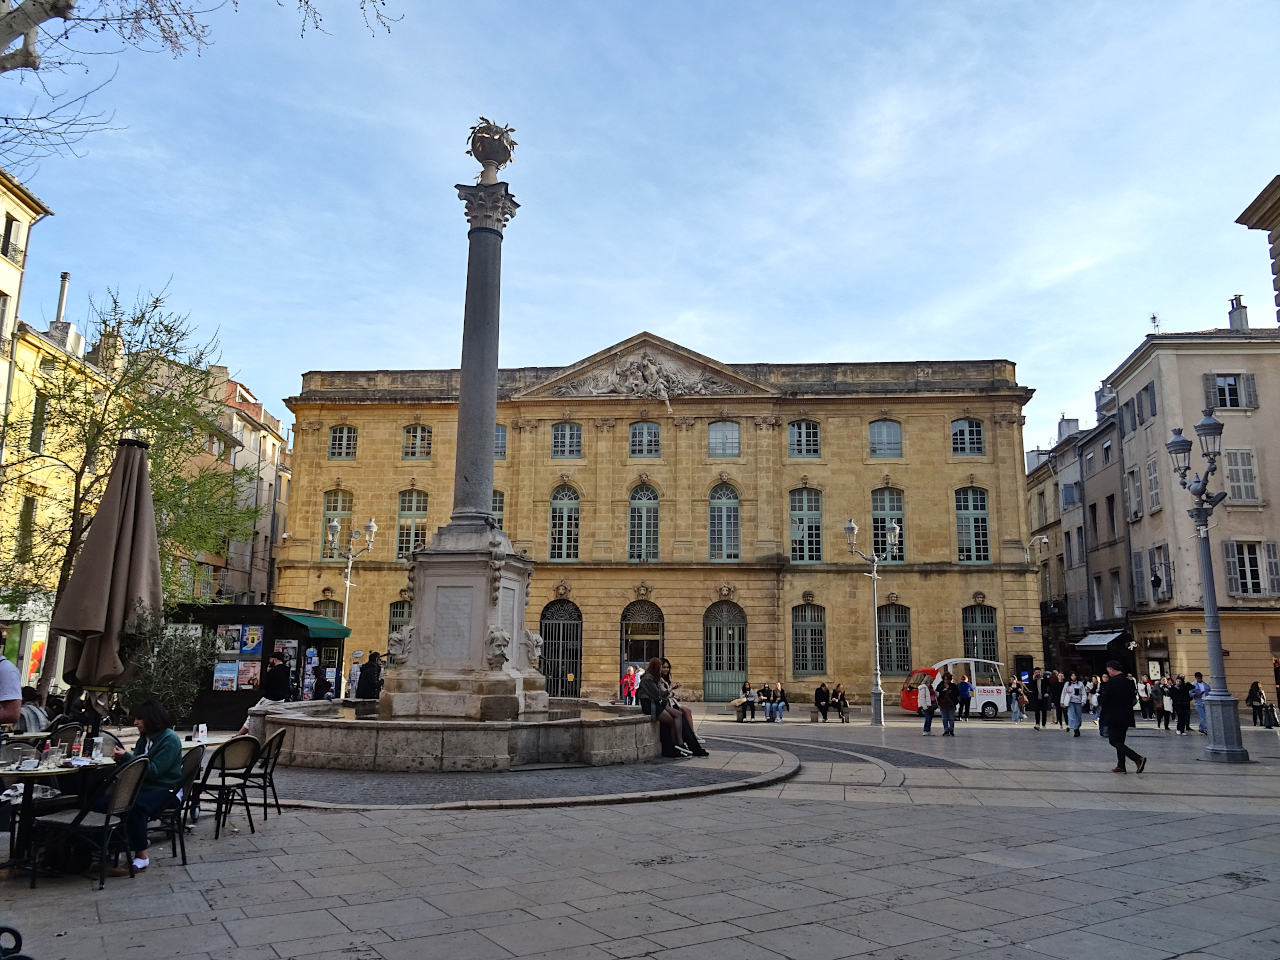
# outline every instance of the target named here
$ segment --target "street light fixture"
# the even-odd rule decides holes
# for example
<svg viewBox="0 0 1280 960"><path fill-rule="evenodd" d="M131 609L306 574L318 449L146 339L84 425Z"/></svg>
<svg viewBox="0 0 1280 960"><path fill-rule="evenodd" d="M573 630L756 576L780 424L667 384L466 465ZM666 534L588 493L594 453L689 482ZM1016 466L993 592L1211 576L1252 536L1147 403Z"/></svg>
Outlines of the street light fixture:
<svg viewBox="0 0 1280 960"><path fill-rule="evenodd" d="M1195 506L1187 512L1197 526L1198 556L1204 595L1205 631L1210 665L1210 692L1204 697L1209 741L1205 751L1207 760L1222 762L1247 762L1250 756L1243 747L1236 699L1227 690L1216 593L1208 531L1208 521L1213 511L1227 496L1226 491L1208 493L1209 480L1217 469L1217 460L1221 453L1222 423L1214 418L1211 409L1205 409L1203 419L1194 426L1207 466L1202 474L1196 473L1188 482L1192 442L1182 435L1182 428L1174 428L1166 447L1181 485L1193 495Z"/></svg>
<svg viewBox="0 0 1280 960"><path fill-rule="evenodd" d="M872 566L871 572L863 574L872 579L873 589L873 642L874 662L873 685L871 692L871 725L883 726L883 690L881 684L881 667L879 646L878 595L878 564L891 558L900 539L901 528L896 520L891 520L886 533L886 537L888 549L884 555L878 555L873 551L870 556L856 548L858 526L851 517L845 527L848 549L851 554L860 557Z"/></svg>
<svg viewBox="0 0 1280 960"><path fill-rule="evenodd" d="M342 625L346 627L348 614L352 567L354 560L373 548L378 527L372 516L362 530L352 527L345 550L339 544L340 524L337 518L332 518L327 526L327 545L329 554L346 560L344 575L345 589L342 613ZM335 697L341 697L341 663L335 671ZM364 546L356 547L362 538L366 541Z"/></svg>

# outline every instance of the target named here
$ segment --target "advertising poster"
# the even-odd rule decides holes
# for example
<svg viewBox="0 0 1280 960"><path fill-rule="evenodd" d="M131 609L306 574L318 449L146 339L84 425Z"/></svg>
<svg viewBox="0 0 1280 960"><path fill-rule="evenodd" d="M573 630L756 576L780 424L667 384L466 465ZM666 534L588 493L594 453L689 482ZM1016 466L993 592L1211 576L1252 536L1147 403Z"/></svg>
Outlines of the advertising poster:
<svg viewBox="0 0 1280 960"><path fill-rule="evenodd" d="M262 655L262 650L265 627L261 624L246 624L242 626L242 633L239 654L258 656Z"/></svg>
<svg viewBox="0 0 1280 960"><path fill-rule="evenodd" d="M216 637L219 643L218 650L219 655L235 655L239 652L241 641L241 624L223 624L216 627Z"/></svg>
<svg viewBox="0 0 1280 960"><path fill-rule="evenodd" d="M238 674L237 663L233 662L219 662L214 665L213 683L212 688L215 692L235 692Z"/></svg>
<svg viewBox="0 0 1280 960"><path fill-rule="evenodd" d="M238 690L251 690L257 687L260 678L261 666L260 661L238 661L237 666Z"/></svg>

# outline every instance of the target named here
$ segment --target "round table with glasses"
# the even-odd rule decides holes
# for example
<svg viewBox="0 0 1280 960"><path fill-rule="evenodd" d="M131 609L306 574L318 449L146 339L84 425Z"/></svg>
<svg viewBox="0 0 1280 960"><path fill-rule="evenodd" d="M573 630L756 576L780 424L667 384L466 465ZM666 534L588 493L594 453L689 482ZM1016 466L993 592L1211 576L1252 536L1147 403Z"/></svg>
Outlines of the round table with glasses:
<svg viewBox="0 0 1280 960"><path fill-rule="evenodd" d="M43 763L31 769L20 769L18 765L6 765L0 768L0 779L22 783L24 788L16 823L12 827L13 842L9 862L0 864L0 868L19 864L23 861L27 843L34 820L34 788L37 783L72 774L80 774L82 785L89 773L116 766L110 757L81 762L59 761L55 763Z"/></svg>

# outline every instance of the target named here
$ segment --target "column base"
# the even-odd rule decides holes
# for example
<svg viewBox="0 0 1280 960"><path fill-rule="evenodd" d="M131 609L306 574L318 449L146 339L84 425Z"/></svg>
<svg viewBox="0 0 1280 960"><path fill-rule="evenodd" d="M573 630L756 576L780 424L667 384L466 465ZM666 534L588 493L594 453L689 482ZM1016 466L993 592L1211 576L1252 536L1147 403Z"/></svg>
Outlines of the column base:
<svg viewBox="0 0 1280 960"><path fill-rule="evenodd" d="M1250 762L1249 753L1243 748L1237 699L1228 695L1218 695L1211 693L1205 697L1206 719L1209 729L1204 759L1215 762Z"/></svg>

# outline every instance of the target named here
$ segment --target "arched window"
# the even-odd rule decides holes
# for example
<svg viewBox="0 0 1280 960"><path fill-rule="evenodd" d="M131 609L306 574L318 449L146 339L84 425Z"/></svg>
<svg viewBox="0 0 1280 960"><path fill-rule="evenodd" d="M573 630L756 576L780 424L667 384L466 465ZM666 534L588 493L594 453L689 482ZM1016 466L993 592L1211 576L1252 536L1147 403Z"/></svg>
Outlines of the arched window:
<svg viewBox="0 0 1280 960"><path fill-rule="evenodd" d="M869 453L871 458L902 458L902 442L901 427L899 423L891 420L878 420L869 423Z"/></svg>
<svg viewBox="0 0 1280 960"><path fill-rule="evenodd" d="M985 452L982 421L974 418L961 418L951 422L952 452L953 456L982 456Z"/></svg>
<svg viewBox="0 0 1280 960"><path fill-rule="evenodd" d="M504 517L505 495L503 491L494 489L492 496L492 505L491 509L498 529L504 529Z"/></svg>
<svg viewBox="0 0 1280 960"><path fill-rule="evenodd" d="M955 495L958 559L962 562L990 562L990 547L987 505L987 490L976 487L965 487L957 490Z"/></svg>
<svg viewBox="0 0 1280 960"><path fill-rule="evenodd" d="M495 424L494 455L494 460L505 460L507 453L507 429L505 425Z"/></svg>
<svg viewBox="0 0 1280 960"><path fill-rule="evenodd" d="M731 458L740 456L740 425L734 421L718 421L708 424L708 458Z"/></svg>
<svg viewBox="0 0 1280 960"><path fill-rule="evenodd" d="M656 490L645 484L640 484L631 491L629 506L628 533L628 561L655 562L659 556L659 498Z"/></svg>
<svg viewBox="0 0 1280 960"><path fill-rule="evenodd" d="M342 602L332 599L324 599L313 603L313 612L319 615L341 622L343 618L343 606Z"/></svg>
<svg viewBox="0 0 1280 960"><path fill-rule="evenodd" d="M579 494L573 487L566 484L556 488L551 494L549 532L549 560L577 560L579 556Z"/></svg>
<svg viewBox="0 0 1280 960"><path fill-rule="evenodd" d="M885 558L885 562L902 562L905 558L904 494L900 489L886 487L874 490L871 497L871 509L873 533L873 551L875 555ZM892 547L889 542L890 525L896 521L900 529L898 543Z"/></svg>
<svg viewBox="0 0 1280 960"><path fill-rule="evenodd" d="M408 625L412 618L411 603L406 600L398 600L389 604L388 636Z"/></svg>
<svg viewBox="0 0 1280 960"><path fill-rule="evenodd" d="M330 428L328 459L333 460L347 460L356 458L357 442L357 427L344 425Z"/></svg>
<svg viewBox="0 0 1280 960"><path fill-rule="evenodd" d="M810 602L792 607L792 653L793 676L826 674L825 608Z"/></svg>
<svg viewBox="0 0 1280 960"><path fill-rule="evenodd" d="M962 612L962 621L964 648L964 656L994 661L999 659L996 623L996 611L994 607L976 604L965 607Z"/></svg>
<svg viewBox="0 0 1280 960"><path fill-rule="evenodd" d="M556 459L571 459L582 458L582 429L579 423L561 422L552 425L552 439L551 458Z"/></svg>
<svg viewBox="0 0 1280 960"><path fill-rule="evenodd" d="M414 460L429 459L431 454L432 428L421 424L414 424L403 427L402 454L402 460Z"/></svg>
<svg viewBox="0 0 1280 960"><path fill-rule="evenodd" d="M788 455L792 458L815 458L820 457L820 431L819 424L812 420L799 420L788 423Z"/></svg>
<svg viewBox="0 0 1280 960"><path fill-rule="evenodd" d="M879 656L882 671L887 673L910 674L913 668L911 653L910 618L909 608L900 604L888 604L878 607Z"/></svg>
<svg viewBox="0 0 1280 960"><path fill-rule="evenodd" d="M655 458L660 456L661 450L659 424L652 422L637 422L630 425L630 433L629 454L630 458Z"/></svg>
<svg viewBox="0 0 1280 960"><path fill-rule="evenodd" d="M822 558L822 534L821 495L819 491L809 488L791 490L789 494L790 508L790 526L791 548L790 554L792 562L820 562Z"/></svg>
<svg viewBox="0 0 1280 960"><path fill-rule="evenodd" d="M397 559L407 559L413 552L425 548L428 540L427 522L428 495L424 490L408 489L399 492L397 526Z"/></svg>
<svg viewBox="0 0 1280 960"><path fill-rule="evenodd" d="M321 556L325 559L336 559L336 551L331 545L329 539L329 523L336 519L340 525L336 545L343 549L347 545L351 528L353 497L352 493L346 490L334 489L325 492L323 496L323 509L321 534L322 552Z"/></svg>
<svg viewBox="0 0 1280 960"><path fill-rule="evenodd" d="M720 483L710 490L708 513L709 559L715 561L736 561L740 559L740 527L739 498L736 489L728 483Z"/></svg>

